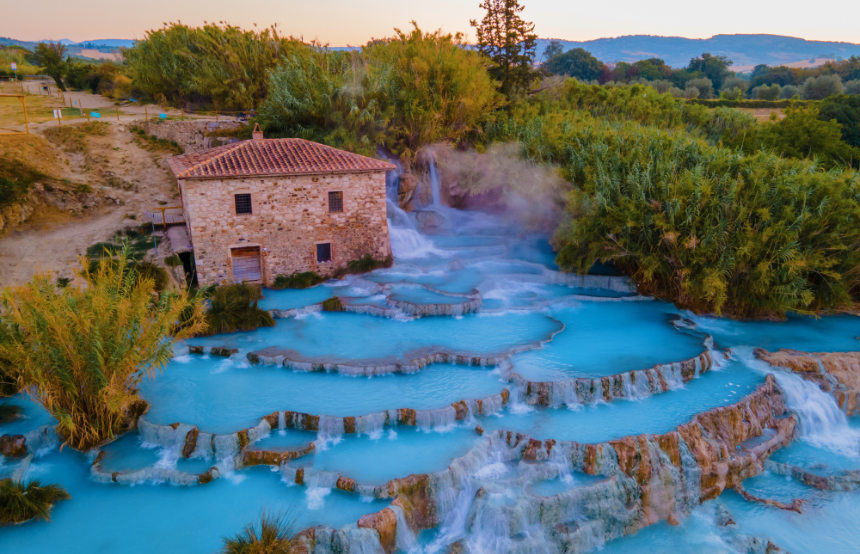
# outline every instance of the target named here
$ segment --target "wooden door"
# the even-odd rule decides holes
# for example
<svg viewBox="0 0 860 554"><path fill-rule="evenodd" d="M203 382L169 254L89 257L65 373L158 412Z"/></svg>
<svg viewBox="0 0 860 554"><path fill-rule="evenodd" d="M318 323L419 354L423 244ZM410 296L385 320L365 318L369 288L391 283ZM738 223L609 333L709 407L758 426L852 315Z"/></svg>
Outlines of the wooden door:
<svg viewBox="0 0 860 554"><path fill-rule="evenodd" d="M243 282L258 282L262 280L260 247L244 247L231 249L232 264L234 281L238 283Z"/></svg>

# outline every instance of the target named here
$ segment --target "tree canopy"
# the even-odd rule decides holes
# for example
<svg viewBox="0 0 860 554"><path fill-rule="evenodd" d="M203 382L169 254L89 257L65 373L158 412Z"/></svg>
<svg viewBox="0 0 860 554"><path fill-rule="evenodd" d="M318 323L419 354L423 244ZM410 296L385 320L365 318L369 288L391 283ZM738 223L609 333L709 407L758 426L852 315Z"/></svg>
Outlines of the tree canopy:
<svg viewBox="0 0 860 554"><path fill-rule="evenodd" d="M471 19L471 25L476 29L478 50L493 62L490 73L499 83L499 90L508 97L526 91L536 76L532 66L534 58L537 37L534 33L534 24L523 20L520 15L524 8L517 0L483 0L479 6L486 12L480 23Z"/></svg>

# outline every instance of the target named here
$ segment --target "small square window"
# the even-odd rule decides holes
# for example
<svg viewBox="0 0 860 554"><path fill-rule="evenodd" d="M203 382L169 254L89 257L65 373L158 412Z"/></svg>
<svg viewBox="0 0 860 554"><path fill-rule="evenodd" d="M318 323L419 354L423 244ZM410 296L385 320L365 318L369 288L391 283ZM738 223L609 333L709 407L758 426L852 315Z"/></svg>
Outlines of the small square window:
<svg viewBox="0 0 860 554"><path fill-rule="evenodd" d="M331 249L331 243L322 243L316 245L317 262L329 262L332 260Z"/></svg>
<svg viewBox="0 0 860 554"><path fill-rule="evenodd" d="M251 194L236 194L234 198L235 198L235 208L236 214L251 214L252 212Z"/></svg>
<svg viewBox="0 0 860 554"><path fill-rule="evenodd" d="M343 212L343 191L334 191L328 193L329 213L338 213Z"/></svg>

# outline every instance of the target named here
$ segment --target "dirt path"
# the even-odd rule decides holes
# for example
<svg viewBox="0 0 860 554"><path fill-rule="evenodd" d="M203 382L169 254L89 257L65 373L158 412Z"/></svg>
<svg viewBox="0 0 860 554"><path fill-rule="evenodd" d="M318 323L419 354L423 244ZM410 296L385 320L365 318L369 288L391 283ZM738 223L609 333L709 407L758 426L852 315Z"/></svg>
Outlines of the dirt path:
<svg viewBox="0 0 860 554"><path fill-rule="evenodd" d="M95 207L84 209L76 216L48 205L39 206L30 221L0 237L0 285L22 284L37 272L50 271L57 276L71 277L78 266L78 259L93 243L108 240L120 229L145 223L144 213L160 206L177 204L178 191L164 161L172 154L164 151L147 149L145 144L139 143L125 124L112 123L106 127L107 131L104 136L87 136L85 149L69 151L67 145L57 143L57 152L64 177L90 187L90 191L87 195Z"/></svg>

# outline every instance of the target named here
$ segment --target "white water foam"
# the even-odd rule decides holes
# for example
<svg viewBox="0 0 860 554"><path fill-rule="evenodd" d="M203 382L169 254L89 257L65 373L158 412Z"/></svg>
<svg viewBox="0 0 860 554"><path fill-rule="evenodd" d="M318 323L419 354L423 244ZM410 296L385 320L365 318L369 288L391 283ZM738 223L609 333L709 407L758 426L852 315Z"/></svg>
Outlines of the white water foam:
<svg viewBox="0 0 860 554"><path fill-rule="evenodd" d="M732 354L755 370L773 375L784 394L787 406L798 418L798 431L800 439L816 447L826 449L844 456L860 458L860 431L850 427L846 415L838 406L832 396L826 393L816 384L790 372L776 369L765 362L755 358L752 347L732 348Z"/></svg>

